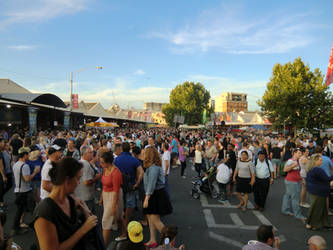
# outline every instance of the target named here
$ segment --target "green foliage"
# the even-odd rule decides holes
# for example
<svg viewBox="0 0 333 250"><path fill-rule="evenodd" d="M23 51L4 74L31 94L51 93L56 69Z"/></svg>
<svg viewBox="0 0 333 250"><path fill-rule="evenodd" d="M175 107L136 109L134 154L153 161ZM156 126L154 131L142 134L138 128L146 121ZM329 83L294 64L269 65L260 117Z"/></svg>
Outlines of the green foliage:
<svg viewBox="0 0 333 250"><path fill-rule="evenodd" d="M333 102L332 94L328 90L323 81L324 77L317 68L312 72L307 64L306 66L298 56L293 63L289 62L283 65L278 63L273 68L272 76L267 84L267 88L262 99L258 102L264 114L267 115L275 127L281 127L284 123L292 125L298 129L303 128L311 132L315 128L321 129L332 125L333 112L332 108Z"/></svg>
<svg viewBox="0 0 333 250"><path fill-rule="evenodd" d="M177 85L171 92L169 99L169 104L167 104L161 109L164 114L167 122L171 126L175 124L173 123L174 115L184 115L185 119L185 124L192 125L201 124L202 119L202 115L205 108L207 109L207 116L209 116L211 108L209 110L208 106L210 95L209 91L205 89L203 85L200 83L189 82L187 81L182 84Z"/></svg>

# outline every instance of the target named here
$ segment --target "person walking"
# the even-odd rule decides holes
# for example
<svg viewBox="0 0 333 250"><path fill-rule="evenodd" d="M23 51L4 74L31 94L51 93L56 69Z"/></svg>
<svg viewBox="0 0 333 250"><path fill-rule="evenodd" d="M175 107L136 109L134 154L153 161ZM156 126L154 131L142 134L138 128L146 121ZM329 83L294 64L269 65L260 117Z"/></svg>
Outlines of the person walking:
<svg viewBox="0 0 333 250"><path fill-rule="evenodd" d="M310 200L310 208L308 214L307 223L305 228L315 230L326 228L332 228L332 225L329 224L328 209L326 203L327 197L329 196L330 188L330 183L333 179L333 175L327 176L324 170L320 167L322 164L322 156L319 154L313 154L310 159L307 169L308 171L306 179L307 187L307 191L309 192Z"/></svg>
<svg viewBox="0 0 333 250"><path fill-rule="evenodd" d="M270 161L265 157L265 152L261 150L258 154L258 158L256 162L254 167L255 173L254 196L255 204L255 209L260 211L264 211L265 204L269 190L271 184L273 184L274 178L274 169Z"/></svg>
<svg viewBox="0 0 333 250"><path fill-rule="evenodd" d="M158 246L156 239L156 229L161 233L164 226L160 219L161 216L167 215L172 213L172 208L171 204L164 187L164 175L163 170L161 167L161 160L159 155L155 147L148 147L145 151L144 166L146 170L144 174L144 184L146 196L143 205L143 213L147 215L148 220L149 224L150 236L150 240L144 245L149 248L153 248Z"/></svg>
<svg viewBox="0 0 333 250"><path fill-rule="evenodd" d="M23 147L18 150L19 157L18 161L14 164L13 169L15 183L15 187L14 192L16 197L15 199L15 203L17 207L17 210L14 218L13 229L16 234L28 227L23 223L23 216L25 211L28 206L28 196L31 191L30 181L34 178L34 176L38 174L41 168L37 166L31 174L30 169L26 162L29 158L30 148L26 147Z"/></svg>
<svg viewBox="0 0 333 250"><path fill-rule="evenodd" d="M309 150L306 148L304 148L302 153L303 153L301 158L300 159L300 169L301 167L300 173L302 180L302 185L300 199L300 206L305 208L309 208L310 206L306 201L307 194L306 183L307 168L309 155Z"/></svg>
<svg viewBox="0 0 333 250"><path fill-rule="evenodd" d="M170 162L171 156L169 151L168 150L168 145L166 143L162 143L162 153L163 151L162 158L162 168L164 173L165 179L165 189L168 194L168 195L170 199L170 193L168 181L168 177L170 172Z"/></svg>
<svg viewBox="0 0 333 250"><path fill-rule="evenodd" d="M255 182L255 176L254 171L253 162L248 159L248 152L244 150L241 154L241 159L237 161L236 168L233 175L233 182L236 183L236 190L238 198L240 202L237 208L241 208L244 213L247 209L248 198L248 194L252 192L252 189Z"/></svg>
<svg viewBox="0 0 333 250"><path fill-rule="evenodd" d="M187 155L186 157L187 152L185 151L184 146L185 143L183 139L180 141L179 154L179 158L181 165L181 176L184 180L186 177L185 173L186 165L186 161Z"/></svg>
<svg viewBox="0 0 333 250"><path fill-rule="evenodd" d="M299 205L300 191L300 179L301 181L299 160L302 155L300 148L297 148L292 151L292 158L287 161L285 165L283 170L287 173L285 180L285 186L286 190L283 197L282 206L281 210L283 214L293 216L298 219L302 220L304 222L306 218L302 215L301 210Z"/></svg>
<svg viewBox="0 0 333 250"><path fill-rule="evenodd" d="M101 165L104 169L102 178L103 190L100 199L99 204L103 206L103 214L102 220L103 236L106 247L108 245L111 231L111 229L118 230L118 221L121 221L123 210L123 192L121 187L123 179L120 171L113 163L114 158L112 151L107 151L102 153L100 160Z"/></svg>
<svg viewBox="0 0 333 250"><path fill-rule="evenodd" d="M201 147L198 143L195 148L196 148L194 157L194 161L195 169L198 174L197 178L199 178L201 176L202 164L202 154Z"/></svg>

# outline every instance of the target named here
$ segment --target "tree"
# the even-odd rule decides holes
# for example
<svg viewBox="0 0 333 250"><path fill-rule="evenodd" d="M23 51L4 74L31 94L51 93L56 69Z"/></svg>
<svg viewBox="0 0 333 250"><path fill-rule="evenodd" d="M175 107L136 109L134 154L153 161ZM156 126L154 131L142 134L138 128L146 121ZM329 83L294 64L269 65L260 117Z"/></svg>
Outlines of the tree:
<svg viewBox="0 0 333 250"><path fill-rule="evenodd" d="M168 124L172 126L174 124L173 120L175 115L183 115L185 118L185 124L192 125L201 124L202 120L202 115L205 108L207 112L208 117L211 111L208 105L210 98L210 94L208 90L206 90L202 84L198 82L199 83L189 82L187 81L182 84L177 85L171 92L169 98L169 104L163 105L162 111Z"/></svg>
<svg viewBox="0 0 333 250"><path fill-rule="evenodd" d="M258 103L264 113L276 127L280 127L284 124L289 124L293 126L295 130L303 128L308 131L313 132L315 128L321 129L332 125L333 112L332 108L333 102L333 97L323 82L324 77L317 67L312 73L309 66L304 64L302 60L298 56L293 63L289 62L283 65L278 63L273 68L272 76L267 84L267 88L262 99Z"/></svg>

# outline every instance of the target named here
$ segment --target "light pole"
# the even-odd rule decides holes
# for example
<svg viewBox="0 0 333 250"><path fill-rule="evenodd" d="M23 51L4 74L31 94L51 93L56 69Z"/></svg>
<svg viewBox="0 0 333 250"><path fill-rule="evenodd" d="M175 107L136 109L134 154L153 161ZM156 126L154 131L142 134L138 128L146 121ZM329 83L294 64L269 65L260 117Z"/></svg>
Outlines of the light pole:
<svg viewBox="0 0 333 250"><path fill-rule="evenodd" d="M86 67L75 71L72 71L70 74L70 112L72 112L73 102L73 97L72 99L73 91L73 73L76 72L74 73L79 73L81 72L89 69L93 67ZM96 68L97 70L101 70L102 68L102 66L97 66Z"/></svg>

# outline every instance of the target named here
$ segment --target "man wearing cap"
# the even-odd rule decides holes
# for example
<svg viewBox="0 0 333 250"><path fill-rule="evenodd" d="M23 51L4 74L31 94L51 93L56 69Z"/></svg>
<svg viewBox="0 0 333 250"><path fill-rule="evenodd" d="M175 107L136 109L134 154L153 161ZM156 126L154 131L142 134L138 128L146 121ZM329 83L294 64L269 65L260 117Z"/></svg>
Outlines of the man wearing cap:
<svg viewBox="0 0 333 250"><path fill-rule="evenodd" d="M62 158L62 148L54 143L48 150L48 158L49 158L44 164L42 169L41 180L41 189L40 196L41 200L48 197L52 189L52 185L51 180L49 175L49 171L52 167L52 162L56 162Z"/></svg>
<svg viewBox="0 0 333 250"><path fill-rule="evenodd" d="M254 191L255 209L258 210L263 211L268 193L270 185L271 184L273 183L274 177L273 179L274 170L272 165L270 161L266 158L265 157L265 152L261 150L258 154L258 158L256 162L255 163L255 169L254 167L256 179L254 186Z"/></svg>
<svg viewBox="0 0 333 250"><path fill-rule="evenodd" d="M15 182L15 187L14 192L16 196L15 202L17 209L14 219L13 230L18 233L22 229L28 227L24 223L20 223L22 217L27 206L28 193L32 191L31 187L29 182L33 179L35 175L39 173L40 167L35 168L31 175L30 169L26 162L29 158L30 148L26 147L23 147L18 150L19 160L14 164L13 169L14 176Z"/></svg>

